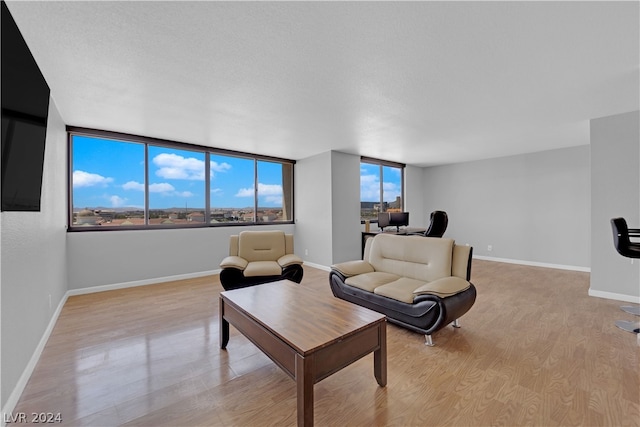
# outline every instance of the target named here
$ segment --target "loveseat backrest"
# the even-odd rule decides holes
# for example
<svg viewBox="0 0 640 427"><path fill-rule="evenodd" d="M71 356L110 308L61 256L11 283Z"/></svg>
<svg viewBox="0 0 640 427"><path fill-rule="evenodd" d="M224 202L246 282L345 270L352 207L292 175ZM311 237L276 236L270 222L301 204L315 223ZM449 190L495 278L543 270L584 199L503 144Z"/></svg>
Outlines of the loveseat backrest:
<svg viewBox="0 0 640 427"><path fill-rule="evenodd" d="M287 234L280 230L267 230L265 231L245 231L241 232L237 235L230 236L229 245L229 255L236 255L241 257L250 262L255 261L274 261L286 254L293 253L293 235Z"/></svg>
<svg viewBox="0 0 640 427"><path fill-rule="evenodd" d="M463 245L457 245L453 242L451 261L451 269L448 275L460 277L462 279L471 280L471 256L473 252L473 248L471 246ZM423 243L427 244L432 243L438 243L433 240L452 240L417 236L401 236L383 235L404 239L412 239L417 238L426 239ZM363 259L370 263L371 255L371 249L375 239L367 239L365 246ZM398 241L394 243L402 244L402 241ZM407 275L405 272L403 275Z"/></svg>
<svg viewBox="0 0 640 427"><path fill-rule="evenodd" d="M471 266L472 254L473 248L468 245L457 245L454 243L452 263L452 276L456 276L469 281L471 280Z"/></svg>
<svg viewBox="0 0 640 427"><path fill-rule="evenodd" d="M368 261L376 271L381 271L419 280L430 281L451 276L452 268L452 259L454 239L435 238L418 236L403 236L379 234L375 236L370 248Z"/></svg>

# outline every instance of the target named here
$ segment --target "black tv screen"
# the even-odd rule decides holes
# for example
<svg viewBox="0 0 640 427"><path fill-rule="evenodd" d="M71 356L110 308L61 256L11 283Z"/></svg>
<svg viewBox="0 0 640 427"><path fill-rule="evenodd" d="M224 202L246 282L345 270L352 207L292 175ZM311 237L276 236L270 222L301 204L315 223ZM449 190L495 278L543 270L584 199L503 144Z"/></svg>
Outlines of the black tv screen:
<svg viewBox="0 0 640 427"><path fill-rule="evenodd" d="M40 204L50 89L9 11L7 5L2 0L1 11L1 61L2 149L1 206L3 211L40 211Z"/></svg>

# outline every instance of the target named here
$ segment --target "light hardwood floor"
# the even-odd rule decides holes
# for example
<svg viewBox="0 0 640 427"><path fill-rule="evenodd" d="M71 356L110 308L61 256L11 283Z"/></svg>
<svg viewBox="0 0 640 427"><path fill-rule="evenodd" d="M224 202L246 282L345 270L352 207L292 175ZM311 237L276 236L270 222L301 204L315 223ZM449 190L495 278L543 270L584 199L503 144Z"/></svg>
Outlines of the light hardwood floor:
<svg viewBox="0 0 640 427"><path fill-rule="evenodd" d="M387 330L388 354L388 386L381 389L374 378L372 354L315 385L315 425L348 426L560 426L640 426L640 349L634 335L616 328L613 321L633 317L619 310L620 302L588 297L589 274L474 260L471 278L478 290L478 301L460 321L462 329L447 327L434 335L435 347L425 346L423 336L389 324ZM296 425L296 383L232 327L227 350L218 349L218 294L222 290L217 275L201 278L72 297L66 303L41 358L13 413L60 413L65 426L106 426L115 425L148 426L274 426ZM327 271L306 267L302 285L317 287L330 293Z"/></svg>

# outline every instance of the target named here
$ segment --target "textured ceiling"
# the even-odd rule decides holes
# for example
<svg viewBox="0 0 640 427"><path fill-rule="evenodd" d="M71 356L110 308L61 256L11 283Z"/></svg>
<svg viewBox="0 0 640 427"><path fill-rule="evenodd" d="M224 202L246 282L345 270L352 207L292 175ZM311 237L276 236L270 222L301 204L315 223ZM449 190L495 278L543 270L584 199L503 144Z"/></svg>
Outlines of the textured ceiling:
<svg viewBox="0 0 640 427"><path fill-rule="evenodd" d="M450 163L588 144L590 119L639 109L640 2L105 2L6 2L52 90L52 95L65 123L295 159L335 150L423 166Z"/></svg>

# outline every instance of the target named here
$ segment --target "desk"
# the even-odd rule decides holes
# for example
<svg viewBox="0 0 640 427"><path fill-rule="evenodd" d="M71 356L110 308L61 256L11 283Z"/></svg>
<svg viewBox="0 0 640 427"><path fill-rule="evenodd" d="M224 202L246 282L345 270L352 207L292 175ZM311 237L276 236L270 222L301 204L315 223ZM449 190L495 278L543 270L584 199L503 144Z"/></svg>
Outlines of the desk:
<svg viewBox="0 0 640 427"><path fill-rule="evenodd" d="M425 233L427 229L423 228L418 228L409 227L398 230L400 231L383 231L385 232L377 231L371 231L367 232L365 231L361 232L361 257L363 259L366 240L379 234L404 235L409 235L421 233Z"/></svg>

